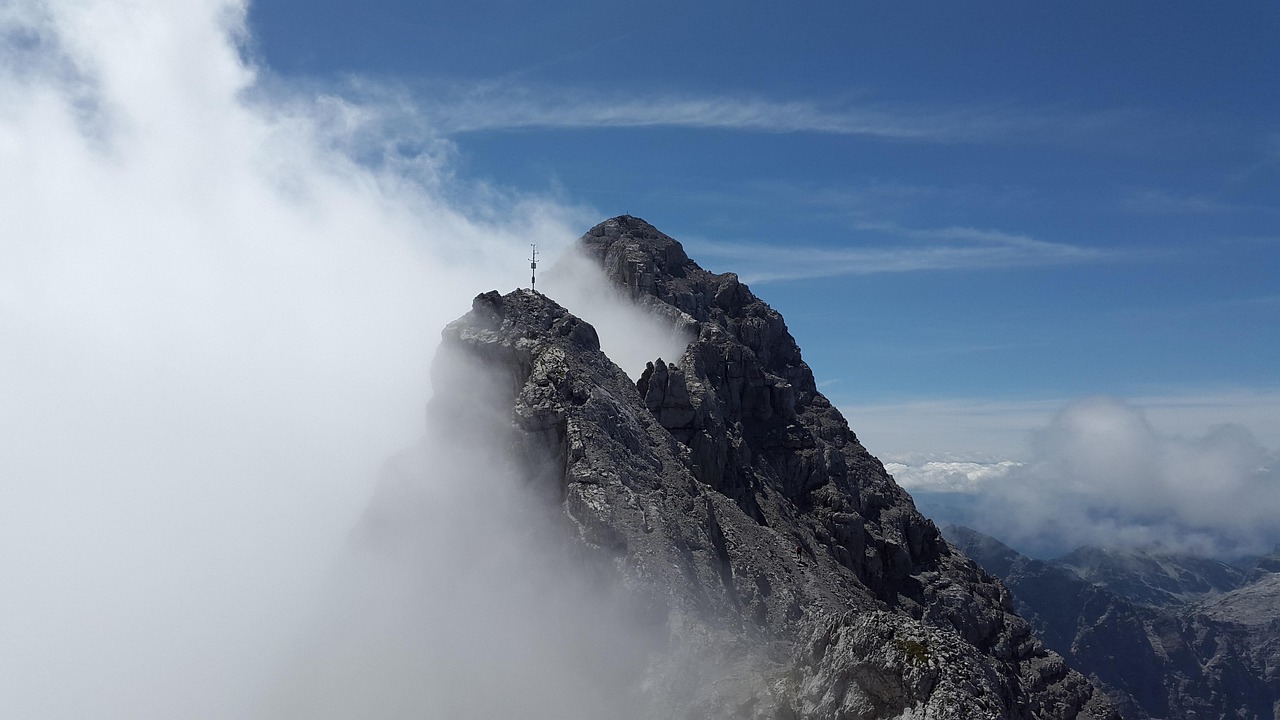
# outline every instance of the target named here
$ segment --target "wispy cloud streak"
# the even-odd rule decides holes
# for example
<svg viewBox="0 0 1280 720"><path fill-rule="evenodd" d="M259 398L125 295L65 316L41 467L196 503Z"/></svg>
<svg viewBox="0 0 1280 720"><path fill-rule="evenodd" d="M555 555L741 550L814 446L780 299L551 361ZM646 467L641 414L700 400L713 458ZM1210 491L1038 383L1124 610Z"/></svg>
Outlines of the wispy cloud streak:
<svg viewBox="0 0 1280 720"><path fill-rule="evenodd" d="M1123 207L1130 212L1155 215L1203 215L1226 214L1243 209L1205 196L1189 194L1176 194L1160 189L1146 188L1131 190L1123 200Z"/></svg>
<svg viewBox="0 0 1280 720"><path fill-rule="evenodd" d="M727 95L701 96L660 93L622 96L571 89L536 88L500 83L466 87L432 85L429 94L438 99L424 109L434 126L446 135L499 130L675 127L769 133L811 133L934 142L988 142L1074 136L1112 126L1122 118L1117 112L1074 113L1045 109L1031 109L1002 104L935 108L880 102L826 103L803 99L780 99ZM362 91L384 93L389 90L365 85Z"/></svg>
<svg viewBox="0 0 1280 720"><path fill-rule="evenodd" d="M915 244L846 247L782 246L694 239L688 243L698 256L742 268L740 275L748 282L772 282L853 275L923 271L970 270L1060 265L1107 261L1119 257L1115 251L1040 240L1027 236L994 230L960 227L918 229L902 227L892 223L863 223L856 226L859 230L910 240Z"/></svg>

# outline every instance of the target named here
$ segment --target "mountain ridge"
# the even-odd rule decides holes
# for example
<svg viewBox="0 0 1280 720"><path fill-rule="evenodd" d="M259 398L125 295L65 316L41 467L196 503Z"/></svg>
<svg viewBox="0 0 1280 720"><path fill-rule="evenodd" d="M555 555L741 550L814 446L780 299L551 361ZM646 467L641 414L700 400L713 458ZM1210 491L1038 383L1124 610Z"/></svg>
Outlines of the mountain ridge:
<svg viewBox="0 0 1280 720"><path fill-rule="evenodd" d="M470 312L444 329L442 351L494 379L494 409L481 411L468 384L441 377L429 410L436 422L495 438L519 459L527 484L541 488L582 566L628 601L655 641L631 691L635 716L709 718L1117 718L1107 699L1032 636L1003 585L946 542L820 392L781 316L730 273L713 275L690 260L679 243L639 218L620 215L589 230L578 245L616 288L693 339L673 363L655 357L635 382L604 355L595 329L543 294L530 290L478 295Z"/></svg>
<svg viewBox="0 0 1280 720"><path fill-rule="evenodd" d="M1056 559L1053 563L1066 569L1082 579L1105 588L1136 603L1164 607L1194 602L1238 587L1245 577L1245 572L1220 561L1187 555L1138 550L1122 551L1084 545Z"/></svg>

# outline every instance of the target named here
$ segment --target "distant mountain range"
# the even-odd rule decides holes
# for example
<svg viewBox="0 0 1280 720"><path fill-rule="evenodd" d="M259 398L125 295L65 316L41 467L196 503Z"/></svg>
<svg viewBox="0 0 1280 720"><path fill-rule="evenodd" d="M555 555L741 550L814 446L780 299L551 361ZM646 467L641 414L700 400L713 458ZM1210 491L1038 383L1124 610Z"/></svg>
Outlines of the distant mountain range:
<svg viewBox="0 0 1280 720"><path fill-rule="evenodd" d="M1191 556L1082 547L1050 562L1032 559L977 531L954 524L942 530L949 541L1005 582L1014 596L1014 605L1048 647L1057 651L1104 690L1126 718L1239 718L1243 720L1274 720L1280 717L1280 552L1237 565Z"/></svg>

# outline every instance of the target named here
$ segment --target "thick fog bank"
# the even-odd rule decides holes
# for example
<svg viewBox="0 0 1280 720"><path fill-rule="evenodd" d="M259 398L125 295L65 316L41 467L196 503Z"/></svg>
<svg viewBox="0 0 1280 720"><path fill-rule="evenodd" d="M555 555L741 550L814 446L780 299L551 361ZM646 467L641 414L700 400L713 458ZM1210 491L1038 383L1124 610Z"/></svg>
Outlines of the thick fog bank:
<svg viewBox="0 0 1280 720"><path fill-rule="evenodd" d="M0 351L0 660L0 716L19 718L219 718L252 716L295 655L294 646L327 589L324 579L366 503L378 469L387 457L421 437L428 365L442 326L465 311L478 291L526 284L529 243L554 256L587 225L576 209L454 181L447 167L448 147L397 109L293 92L243 59L244 3L19 2L0 7Z"/></svg>

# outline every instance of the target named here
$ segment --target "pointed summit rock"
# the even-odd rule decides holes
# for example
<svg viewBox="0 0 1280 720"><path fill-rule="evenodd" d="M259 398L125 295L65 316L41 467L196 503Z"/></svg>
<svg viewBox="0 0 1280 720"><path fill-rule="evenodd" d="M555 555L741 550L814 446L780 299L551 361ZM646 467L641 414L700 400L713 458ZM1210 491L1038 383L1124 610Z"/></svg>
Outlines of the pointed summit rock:
<svg viewBox="0 0 1280 720"><path fill-rule="evenodd" d="M817 390L811 371L779 313L758 298L733 273L712 274L690 260L679 243L639 218L624 216L597 225L580 240L587 254L598 260L613 283L649 307L691 327L695 338L673 370L654 371L657 379L668 386L676 376L691 419L666 428L689 450L690 470L706 485L733 499L747 515L770 527L804 526L804 539L857 578L859 584L881 602L919 616L943 611L927 602L926 587L913 578L921 569L952 565L970 568L963 559L952 561L951 552L932 523L917 512L910 497L860 443L839 411Z"/></svg>
<svg viewBox="0 0 1280 720"><path fill-rule="evenodd" d="M1110 704L1091 684L1033 638L1003 585L945 542L820 392L781 316L731 274L711 274L691 260L678 242L638 218L623 215L592 228L579 242L621 292L695 338L679 358L654 359L635 383L603 354L591 328L548 297L528 290L477 296L473 310L445 329L443 350L489 368L510 391L496 432L529 461L531 482L546 486L583 561L628 596L660 641L634 685L643 716L706 718L1116 718ZM434 413L467 413L466 388L437 386Z"/></svg>

